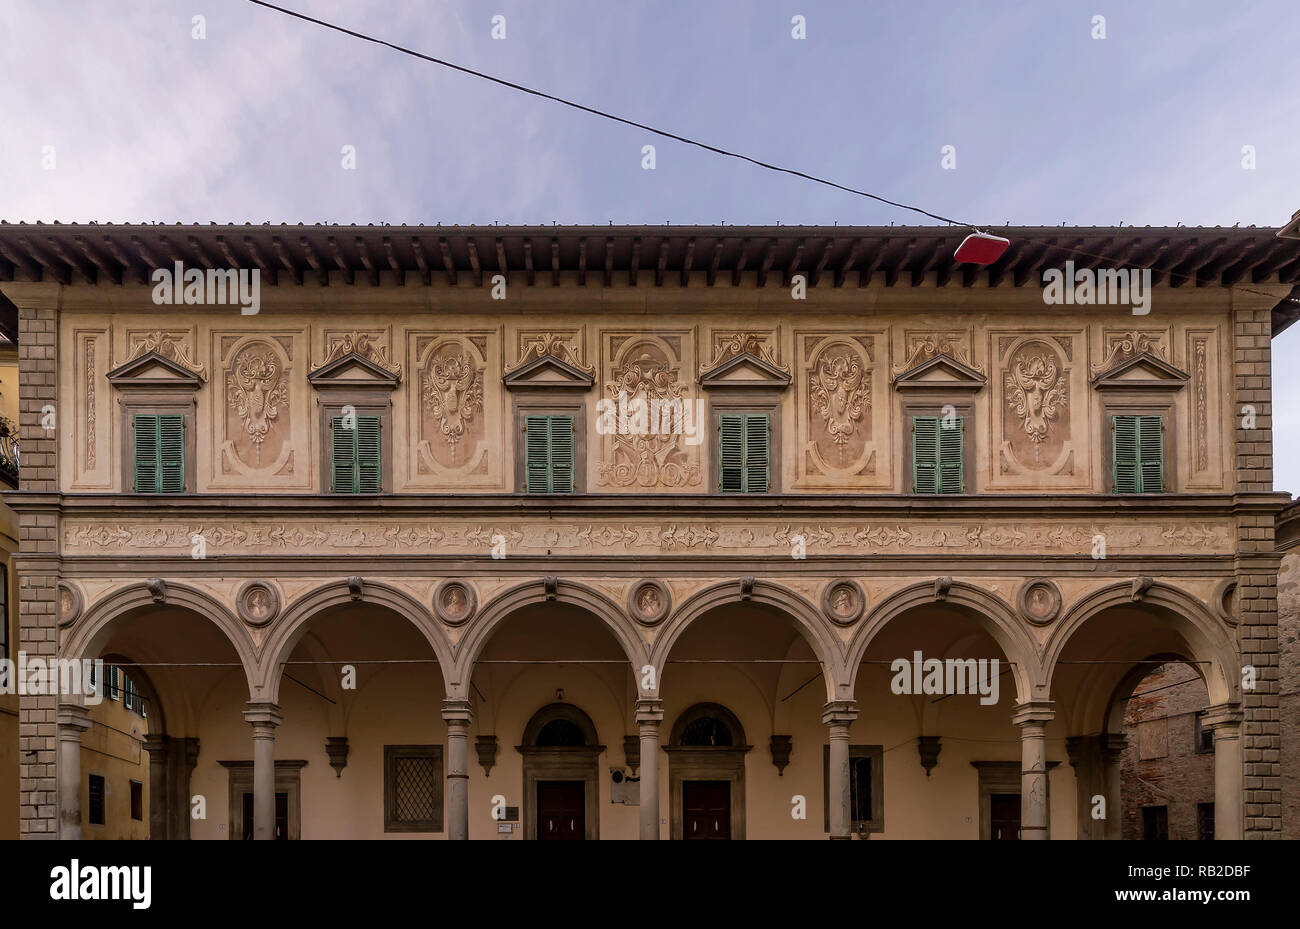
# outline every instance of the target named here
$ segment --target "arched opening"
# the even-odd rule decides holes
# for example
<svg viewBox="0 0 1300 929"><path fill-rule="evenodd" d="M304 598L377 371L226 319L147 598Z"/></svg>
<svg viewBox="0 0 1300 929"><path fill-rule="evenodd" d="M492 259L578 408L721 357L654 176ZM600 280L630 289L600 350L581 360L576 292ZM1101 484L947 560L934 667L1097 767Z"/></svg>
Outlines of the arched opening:
<svg viewBox="0 0 1300 929"><path fill-rule="evenodd" d="M1069 747L1075 779L1075 833L1080 839L1164 838L1203 838L1234 833L1241 819L1233 814L1241 798L1218 796L1218 763L1240 768L1235 758L1218 758L1207 707L1228 704L1232 691L1224 667L1230 645L1212 617L1202 615L1190 597L1179 608L1178 591L1156 589L1154 600L1134 601L1127 589L1095 595L1064 618L1051 643L1051 695L1061 714L1070 720ZM1230 747L1240 746L1234 734Z"/></svg>
<svg viewBox="0 0 1300 929"><path fill-rule="evenodd" d="M598 744L595 725L584 711L572 704L556 702L537 710L526 725L522 743L516 748L523 758L523 822L526 838L546 840L581 840L598 838L598 758L605 746Z"/></svg>
<svg viewBox="0 0 1300 929"><path fill-rule="evenodd" d="M1022 835L1022 734L1011 718L1024 690L1031 647L1016 634L1020 625L1002 598L1015 592L955 585L943 599L936 599L932 583L905 590L873 609L851 652L854 697L862 712L850 725L850 832L858 837L949 839L1017 839ZM1048 733L1048 803L1058 802L1050 788L1062 761Z"/></svg>
<svg viewBox="0 0 1300 929"><path fill-rule="evenodd" d="M183 589L170 589L165 599L157 601L141 586L116 592L88 609L64 645L64 657L104 662L97 676L98 692L84 701L92 726L82 734L79 771L83 839L137 838L180 839L203 837L204 820L191 815L197 804L204 816L218 815L219 799L208 786L208 773L226 731L246 726L240 717L250 693L246 671L251 649L232 617L197 593Z"/></svg>
<svg viewBox="0 0 1300 929"><path fill-rule="evenodd" d="M722 840L743 837L745 805L745 755L750 749L738 718L727 707L714 703L699 703L682 711L674 724L666 750L670 758L670 789L673 820L670 825L672 838L690 840Z"/></svg>
<svg viewBox="0 0 1300 929"><path fill-rule="evenodd" d="M446 838L448 829L446 725L441 714L446 691L439 654L429 640L433 624L419 604L396 595L352 600L345 592L327 590L306 597L288 611L273 642L280 662L267 692L274 694L284 720L276 731L275 765L277 837L312 839L411 837ZM252 788L247 748L226 763L231 810L229 827L234 835L249 835Z"/></svg>

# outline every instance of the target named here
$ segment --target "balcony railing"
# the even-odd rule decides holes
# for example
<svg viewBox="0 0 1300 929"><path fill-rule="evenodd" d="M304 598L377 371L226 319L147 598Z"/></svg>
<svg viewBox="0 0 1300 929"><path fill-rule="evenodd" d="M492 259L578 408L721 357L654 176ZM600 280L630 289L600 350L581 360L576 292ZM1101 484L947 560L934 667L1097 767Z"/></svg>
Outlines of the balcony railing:
<svg viewBox="0 0 1300 929"><path fill-rule="evenodd" d="M19 477L19 455L18 432L17 424L7 417L0 416L0 477L7 479L13 486L17 486Z"/></svg>

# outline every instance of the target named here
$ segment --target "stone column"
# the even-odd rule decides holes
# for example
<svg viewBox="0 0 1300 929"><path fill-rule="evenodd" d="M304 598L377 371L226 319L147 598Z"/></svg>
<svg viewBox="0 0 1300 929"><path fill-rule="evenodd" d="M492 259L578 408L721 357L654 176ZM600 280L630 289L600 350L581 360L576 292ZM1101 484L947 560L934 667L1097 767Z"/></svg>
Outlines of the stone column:
<svg viewBox="0 0 1300 929"><path fill-rule="evenodd" d="M166 735L150 733L144 740L143 747L149 754L149 837L153 840L162 840L171 838L170 830L170 812L171 808L168 785L169 779L168 752L169 740Z"/></svg>
<svg viewBox="0 0 1300 929"><path fill-rule="evenodd" d="M1066 744L1068 761L1075 773L1076 796L1076 840L1088 840L1101 838L1101 832L1104 822L1092 819L1092 797L1101 791L1099 781L1102 777L1098 755L1098 739L1087 736L1069 736Z"/></svg>
<svg viewBox="0 0 1300 929"><path fill-rule="evenodd" d="M1107 810L1107 816L1103 833L1105 840L1118 841L1123 838L1122 769L1122 757L1128 743L1127 737L1122 733L1106 733L1099 737Z"/></svg>
<svg viewBox="0 0 1300 929"><path fill-rule="evenodd" d="M663 718L662 700L655 698L641 698L636 701L635 714L639 735L639 790L640 840L660 840L660 809L658 783L660 729Z"/></svg>
<svg viewBox="0 0 1300 929"><path fill-rule="evenodd" d="M1027 840L1044 840L1050 838L1049 776L1046 763L1046 726L1054 717L1054 704L1050 701L1032 701L1018 706L1012 716L1012 722L1021 729L1022 762L1021 767L1021 838Z"/></svg>
<svg viewBox="0 0 1300 929"><path fill-rule="evenodd" d="M1220 704L1207 709L1202 719L1202 727L1211 729L1214 735L1215 795L1215 839L1243 839L1243 757L1241 736L1242 710L1238 704Z"/></svg>
<svg viewBox="0 0 1300 929"><path fill-rule="evenodd" d="M283 720L277 704L268 702L248 702L243 718L253 726L254 770L253 774L254 840L273 840L275 836L275 769L274 756L275 730Z"/></svg>
<svg viewBox="0 0 1300 929"><path fill-rule="evenodd" d="M849 739L849 726L859 716L855 700L839 700L826 703L822 717L829 730L828 813L831 840L846 840L851 838L851 795Z"/></svg>
<svg viewBox="0 0 1300 929"><path fill-rule="evenodd" d="M82 733L92 727L87 709L81 705L64 703L58 706L57 715L58 819L60 839L80 840L82 831L81 778L80 758Z"/></svg>
<svg viewBox="0 0 1300 929"><path fill-rule="evenodd" d="M468 840L468 731L472 718L471 704L466 700L444 700L442 713L447 729L448 756L447 763L448 805L448 838L454 840Z"/></svg>

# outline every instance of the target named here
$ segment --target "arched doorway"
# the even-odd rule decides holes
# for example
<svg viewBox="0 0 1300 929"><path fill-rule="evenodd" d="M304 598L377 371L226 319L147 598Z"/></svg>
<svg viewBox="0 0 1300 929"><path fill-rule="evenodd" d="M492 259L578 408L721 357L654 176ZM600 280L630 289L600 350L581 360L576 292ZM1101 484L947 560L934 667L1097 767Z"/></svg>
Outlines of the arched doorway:
<svg viewBox="0 0 1300 929"><path fill-rule="evenodd" d="M729 709L717 703L699 703L688 708L678 717L665 750L669 756L670 804L670 834L673 839L743 839L745 835L745 754L751 750L739 720Z"/></svg>
<svg viewBox="0 0 1300 929"><path fill-rule="evenodd" d="M522 744L515 748L523 757L523 820L525 839L564 840L598 839L599 835L598 758L606 747L599 744L595 725L583 710L569 703L552 703L536 712L525 727Z"/></svg>

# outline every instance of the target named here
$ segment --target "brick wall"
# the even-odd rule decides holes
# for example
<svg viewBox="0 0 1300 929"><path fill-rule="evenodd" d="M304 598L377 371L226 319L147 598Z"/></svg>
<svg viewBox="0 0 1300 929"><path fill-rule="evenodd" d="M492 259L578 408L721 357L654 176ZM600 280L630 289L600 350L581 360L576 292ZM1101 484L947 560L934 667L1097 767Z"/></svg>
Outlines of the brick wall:
<svg viewBox="0 0 1300 929"><path fill-rule="evenodd" d="M6 293L19 310L19 403L21 463L20 491L51 492L58 491L57 428L45 428L46 408L56 404L57 328L58 285L7 286ZM58 515L33 512L23 507L20 499L15 506L19 519L20 551L15 560L19 583L19 648L30 657L55 658L57 650ZM23 695L19 707L19 748L20 760L19 833L22 838L55 838L57 828L55 750L57 696L49 695Z"/></svg>

